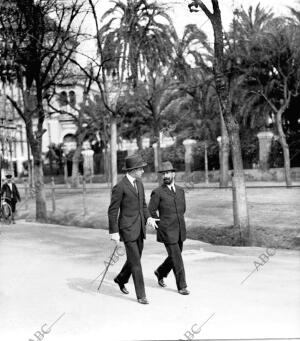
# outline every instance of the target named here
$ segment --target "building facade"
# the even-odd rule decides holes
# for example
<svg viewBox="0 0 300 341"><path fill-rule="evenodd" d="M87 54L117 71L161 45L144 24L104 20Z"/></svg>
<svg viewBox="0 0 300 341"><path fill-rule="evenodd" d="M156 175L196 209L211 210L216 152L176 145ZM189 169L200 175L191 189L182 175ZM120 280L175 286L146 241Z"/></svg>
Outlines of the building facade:
<svg viewBox="0 0 300 341"><path fill-rule="evenodd" d="M76 149L76 140L75 136L77 128L73 117L78 115L79 106L83 101L83 86L77 84L76 86L59 89L58 93L50 105L45 104L44 110L46 114L43 126L45 132L42 137L42 153L45 165L49 160L45 157L49 150L49 146L54 144L57 145L61 144L65 155L71 151ZM3 162L2 169L2 178L10 167L10 163L13 167L15 176L19 176L28 175L28 163L32 161L32 156L26 136L26 128L24 120L16 114L15 110L9 104L2 91L0 98L0 106L6 113L6 115L14 117L13 121L16 129L14 138L10 145L2 140L1 153ZM89 142L85 141L82 148L83 164L84 170L93 176L94 170L93 151ZM126 151L128 155L132 154L138 150L137 143L135 139L131 141L119 139L118 148L119 151ZM161 146L166 147L172 145L176 140L161 133ZM142 142L144 148L150 147L150 138L144 138ZM90 96L99 95L98 91L91 89ZM17 89L13 89L11 95L19 96ZM37 119L33 119L33 131L37 125ZM15 97L17 101L21 99ZM60 112L55 112L55 108Z"/></svg>

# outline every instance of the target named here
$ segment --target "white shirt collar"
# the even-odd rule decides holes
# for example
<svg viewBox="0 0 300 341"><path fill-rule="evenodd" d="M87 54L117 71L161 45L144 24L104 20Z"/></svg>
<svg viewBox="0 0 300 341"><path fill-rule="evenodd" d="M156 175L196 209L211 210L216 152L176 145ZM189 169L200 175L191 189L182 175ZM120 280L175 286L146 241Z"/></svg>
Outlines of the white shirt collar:
<svg viewBox="0 0 300 341"><path fill-rule="evenodd" d="M174 190L174 192L176 192L175 183L169 185L167 185L170 190L172 191L172 186Z"/></svg>
<svg viewBox="0 0 300 341"><path fill-rule="evenodd" d="M136 187L134 185L134 181L137 180L128 173L126 173L126 176L132 185L132 186Z"/></svg>

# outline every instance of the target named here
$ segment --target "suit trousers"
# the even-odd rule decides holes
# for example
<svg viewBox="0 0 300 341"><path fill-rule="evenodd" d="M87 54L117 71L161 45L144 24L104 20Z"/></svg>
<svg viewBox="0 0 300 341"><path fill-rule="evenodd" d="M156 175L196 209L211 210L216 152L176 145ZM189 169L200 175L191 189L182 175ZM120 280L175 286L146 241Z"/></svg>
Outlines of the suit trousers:
<svg viewBox="0 0 300 341"><path fill-rule="evenodd" d="M118 281L124 284L128 283L129 279L132 273L136 293L137 299L146 297L144 281L141 264L141 259L143 248L143 238L141 233L138 239L134 241L124 242L126 251L127 259L121 271L117 277Z"/></svg>
<svg viewBox="0 0 300 341"><path fill-rule="evenodd" d="M173 270L175 276L177 288L179 290L187 287L184 266L182 257L183 241L178 241L177 243L171 244L165 244L166 249L168 254L168 256L165 260L157 269L160 278L167 277L170 271Z"/></svg>
<svg viewBox="0 0 300 341"><path fill-rule="evenodd" d="M7 203L9 203L11 207L12 211L12 213L15 213L16 207L16 203L18 202L14 199L10 200L12 201L8 200L7 199Z"/></svg>

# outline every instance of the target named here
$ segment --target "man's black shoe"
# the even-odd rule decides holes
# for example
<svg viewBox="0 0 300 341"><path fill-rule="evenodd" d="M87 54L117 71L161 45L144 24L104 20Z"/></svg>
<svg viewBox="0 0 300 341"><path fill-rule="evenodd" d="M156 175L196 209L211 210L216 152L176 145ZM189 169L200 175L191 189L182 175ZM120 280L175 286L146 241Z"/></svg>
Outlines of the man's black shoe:
<svg viewBox="0 0 300 341"><path fill-rule="evenodd" d="M158 284L162 287L166 287L166 284L164 282L163 277L160 277L158 272L157 269L154 273L156 276L158 280Z"/></svg>
<svg viewBox="0 0 300 341"><path fill-rule="evenodd" d="M188 295L191 293L185 288L178 290L178 294L179 293L183 295Z"/></svg>
<svg viewBox="0 0 300 341"><path fill-rule="evenodd" d="M124 284L119 282L120 281L116 278L114 278L114 282L119 285L119 287L122 293L127 294L129 294L129 292L126 288Z"/></svg>
<svg viewBox="0 0 300 341"><path fill-rule="evenodd" d="M143 304L149 304L149 302L145 296L144 298L140 298L136 299L138 300L138 303Z"/></svg>

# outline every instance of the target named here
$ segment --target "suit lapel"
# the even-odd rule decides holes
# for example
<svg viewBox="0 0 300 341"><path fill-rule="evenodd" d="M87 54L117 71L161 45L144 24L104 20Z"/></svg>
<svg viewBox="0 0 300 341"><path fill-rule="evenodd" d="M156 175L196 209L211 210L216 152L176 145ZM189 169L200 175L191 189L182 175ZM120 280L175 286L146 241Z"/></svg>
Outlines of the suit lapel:
<svg viewBox="0 0 300 341"><path fill-rule="evenodd" d="M176 197L176 193L174 193L169 189L167 185L163 184L162 187L165 192L173 197ZM176 190L177 192L177 189Z"/></svg>
<svg viewBox="0 0 300 341"><path fill-rule="evenodd" d="M12 194L13 192L8 184L8 182L6 185L9 192ZM13 186L12 184L12 188L13 190Z"/></svg>
<svg viewBox="0 0 300 341"><path fill-rule="evenodd" d="M179 189L178 186L175 184L174 183L176 193L175 191L175 195L176 194L180 191L180 187Z"/></svg>
<svg viewBox="0 0 300 341"><path fill-rule="evenodd" d="M138 196L138 194L133 186L128 179L126 175L125 174L124 181L125 185L137 196ZM137 186L138 188L138 185Z"/></svg>

